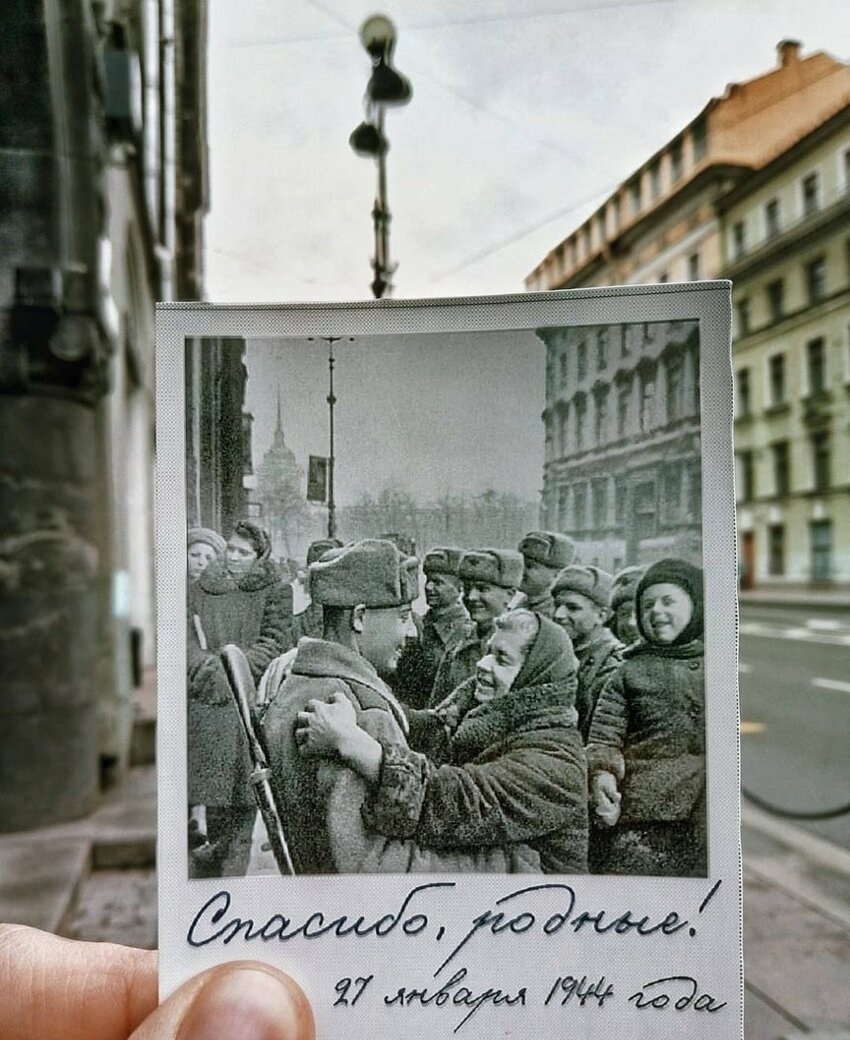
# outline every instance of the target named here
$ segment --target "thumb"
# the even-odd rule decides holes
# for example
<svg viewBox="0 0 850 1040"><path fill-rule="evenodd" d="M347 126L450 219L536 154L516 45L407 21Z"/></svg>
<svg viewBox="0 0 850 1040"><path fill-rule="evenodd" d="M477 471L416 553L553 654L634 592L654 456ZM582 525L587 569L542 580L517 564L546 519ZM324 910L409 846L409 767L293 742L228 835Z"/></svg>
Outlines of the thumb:
<svg viewBox="0 0 850 1040"><path fill-rule="evenodd" d="M132 1035L131 1040L272 1040L314 1040L315 1032L311 1009L303 992L290 977L269 966L251 962L237 962L220 966L193 978L177 990L144 1021Z"/></svg>

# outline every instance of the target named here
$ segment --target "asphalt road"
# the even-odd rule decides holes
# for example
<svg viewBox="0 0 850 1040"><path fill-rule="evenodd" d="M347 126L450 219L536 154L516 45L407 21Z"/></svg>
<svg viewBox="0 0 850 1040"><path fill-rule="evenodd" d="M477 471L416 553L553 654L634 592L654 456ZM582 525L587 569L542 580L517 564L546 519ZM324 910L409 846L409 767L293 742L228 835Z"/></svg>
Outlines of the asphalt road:
<svg viewBox="0 0 850 1040"><path fill-rule="evenodd" d="M813 610L792 606L745 605L741 610L740 677L743 786L771 805L802 812L820 811L850 803L850 610ZM829 820L790 822L850 850L850 812Z"/></svg>

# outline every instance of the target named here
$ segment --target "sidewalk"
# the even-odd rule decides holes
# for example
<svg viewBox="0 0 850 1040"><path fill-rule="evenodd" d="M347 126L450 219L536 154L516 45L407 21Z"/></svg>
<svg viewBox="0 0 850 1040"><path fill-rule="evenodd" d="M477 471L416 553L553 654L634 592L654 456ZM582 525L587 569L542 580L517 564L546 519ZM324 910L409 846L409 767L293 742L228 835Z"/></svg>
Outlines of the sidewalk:
<svg viewBox="0 0 850 1040"><path fill-rule="evenodd" d="M739 601L741 605L798 606L816 610L821 609L831 610L842 609L850 609L850 590L846 586L835 588L816 588L806 585L776 585L764 586L746 590L739 590Z"/></svg>
<svg viewBox="0 0 850 1040"><path fill-rule="evenodd" d="M745 922L746 1040L777 1040L805 1035L811 1040L850 1040L850 853L745 805L743 821ZM152 946L156 944L155 845L156 812L155 767L148 765L132 769L122 785L108 794L95 814L83 822L15 835L0 835L0 920L21 922L74 937Z"/></svg>

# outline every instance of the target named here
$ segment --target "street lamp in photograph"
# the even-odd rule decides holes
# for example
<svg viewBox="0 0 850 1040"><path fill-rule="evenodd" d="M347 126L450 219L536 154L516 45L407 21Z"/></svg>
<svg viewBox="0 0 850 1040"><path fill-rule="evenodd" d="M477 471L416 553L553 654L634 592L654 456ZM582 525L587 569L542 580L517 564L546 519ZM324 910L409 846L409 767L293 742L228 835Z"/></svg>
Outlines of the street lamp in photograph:
<svg viewBox="0 0 850 1040"><path fill-rule="evenodd" d="M375 241L375 250L372 262L374 276L371 286L374 297L379 299L392 291L391 279L395 269L390 260L389 243L389 226L391 218L387 195L386 155L390 145L384 129L385 108L407 105L412 95L411 83L391 65L391 61L396 39L394 23L381 14L367 19L360 28L360 40L371 59L372 73L366 87L365 104L366 119L351 133L349 141L356 154L375 159L377 166L377 192L372 212Z"/></svg>
<svg viewBox="0 0 850 1040"><path fill-rule="evenodd" d="M329 414L329 450L327 472L327 507L328 511L327 528L327 538L336 538L336 512L334 492L335 457L335 442L334 409L337 402L334 389L334 375L336 359L333 346L344 338L353 343L353 337L331 336L308 337L309 343L318 340L327 344L328 348L328 360L329 390L326 398Z"/></svg>

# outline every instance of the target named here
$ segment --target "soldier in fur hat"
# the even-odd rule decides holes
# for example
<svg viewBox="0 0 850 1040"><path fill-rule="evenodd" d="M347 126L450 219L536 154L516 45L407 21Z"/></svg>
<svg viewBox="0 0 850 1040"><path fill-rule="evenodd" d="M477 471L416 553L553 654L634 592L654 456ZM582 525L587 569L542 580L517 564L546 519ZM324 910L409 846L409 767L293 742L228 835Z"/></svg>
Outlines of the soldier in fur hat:
<svg viewBox="0 0 850 1040"><path fill-rule="evenodd" d="M551 619L554 613L554 603L551 592L551 587L559 572L575 562L577 552L573 540L561 533L549 531L533 531L524 536L517 549L522 554L524 563L523 579L520 588L525 597L524 606L535 612Z"/></svg>
<svg viewBox="0 0 850 1040"><path fill-rule="evenodd" d="M425 597L429 608L420 622L414 615L419 637L406 645L400 660L394 690L406 705L412 708L422 708L427 704L439 666L446 653L473 634L475 628L461 599L462 585L457 572L463 552L458 548L437 547L426 553L422 566L425 577Z"/></svg>
<svg viewBox="0 0 850 1040"><path fill-rule="evenodd" d="M586 742L594 709L601 692L610 677L620 666L622 645L604 625L610 610L611 575L595 566L570 566L561 571L552 586L552 594L555 604L554 620L563 627L570 639L579 662L576 706L579 717L579 729Z"/></svg>
<svg viewBox="0 0 850 1040"><path fill-rule="evenodd" d="M523 557L518 551L492 548L469 550L463 554L458 565L458 575L463 587L463 601L475 629L445 655L438 668L430 698L430 706L438 706L464 681L475 674L477 662L485 653L494 628L494 619L506 611L516 596L523 577Z"/></svg>
<svg viewBox="0 0 850 1040"><path fill-rule="evenodd" d="M351 849L345 849L364 794L362 782L336 763L319 764L300 758L294 739L295 719L310 699L326 700L341 692L353 705L359 723L379 741L404 741L408 725L405 713L387 684L395 673L405 639L414 632L410 605L418 593L418 560L403 556L392 543L372 538L327 551L310 566L311 597L323 610L323 638L302 637L287 680L272 695L263 722L275 795L290 841L291 853L298 873L335 873L351 861Z"/></svg>

